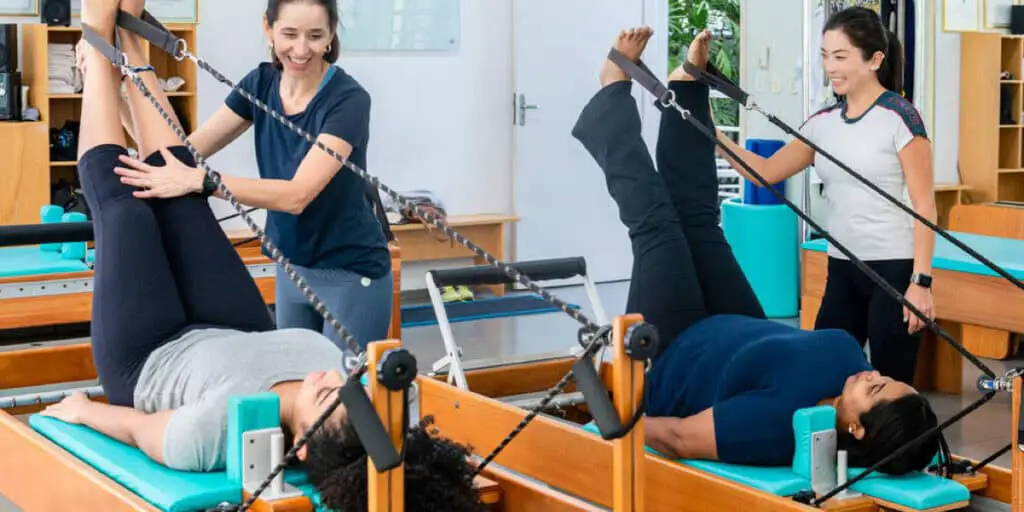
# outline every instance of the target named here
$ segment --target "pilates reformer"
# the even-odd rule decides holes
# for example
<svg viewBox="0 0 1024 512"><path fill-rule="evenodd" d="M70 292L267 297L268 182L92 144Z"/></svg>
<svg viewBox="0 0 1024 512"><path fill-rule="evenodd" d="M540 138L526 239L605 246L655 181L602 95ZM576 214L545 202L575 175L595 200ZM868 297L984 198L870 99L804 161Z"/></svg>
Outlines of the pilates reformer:
<svg viewBox="0 0 1024 512"><path fill-rule="evenodd" d="M859 481L862 488L867 484L887 480L878 476L868 479L870 468L835 486L830 485L829 471L815 472L805 478L814 483L810 493L800 492L787 498L758 489L753 485L749 474L745 478L738 476L729 477L712 475L709 469L686 468L684 464L674 465L686 478L667 480L664 473L656 473L661 466L652 454L644 454L642 439L637 436L637 431L642 431L642 408L639 404L643 388L643 350L630 349L631 354L627 354L626 344L634 341L634 336L627 333L627 328L642 329L643 325L636 316L617 317L610 329L595 324L578 311L573 310L547 293L514 267L503 263L459 235L435 217L426 212L422 212L425 219L443 230L453 238L470 248L495 266L509 274L518 282L536 292L575 319L582 323L589 334L581 337L586 339L586 348L578 357L567 360L560 367L547 369L549 381L557 381L538 406L523 417L523 410L479 395L488 386L476 383L476 378L485 376L506 385L516 382L522 388L522 379L512 380L508 371L502 371L500 378L496 372L477 374L471 371L467 376L467 381L479 393L475 394L429 379L419 377L421 409L439 418L443 414L447 419L443 426L438 420L442 434L462 442L476 443L471 438L484 436L481 431L493 438L504 426L494 424L506 421L511 424L519 420L512 432L503 438L496 449L490 452L477 468L478 474L492 474L496 469L487 467L492 461L509 469L536 478L530 474L545 467L544 461L537 461L536 454L541 453L553 456L567 452L569 445L584 449L570 452L572 456L580 458L587 457L586 461L563 457L558 458L559 464L556 469L564 472L566 463L572 462L581 468L576 475L577 482L567 482L564 475L538 479L549 485L563 489L580 488L580 478L588 481L591 488L571 493L577 497L599 503L608 503L616 510L637 510L645 508L659 510L688 510L705 509L711 506L715 508L734 509L752 506L758 509L798 510L806 508L823 508L852 510L869 509L869 504L860 497L851 498L841 494L846 489L858 490L854 487ZM587 398L589 413L593 415L595 422L582 428L574 428L540 416L539 411L555 396L566 388L573 376ZM828 439L827 421L822 421L820 415L827 412L827 408L799 412L794 421L797 433L804 437L809 434L814 438ZM603 371L603 379L588 359L599 349L611 342L615 350L615 358L610 371ZM220 79L224 78L197 57L191 54L177 41L169 37L160 47L179 58L190 58ZM601 460L595 463L594 454L599 458L601 454L611 454L614 484L608 487L606 480L594 477L594 467L603 468ZM328 148L318 145L322 149L333 156L362 177L401 201L402 197L391 191L376 179L337 156ZM683 490L684 497L676 497L644 492L644 484L652 477L659 488L669 487L676 491ZM196 155L203 168L233 205L238 209L237 203L219 180L217 174L206 167L201 158ZM1008 376L1015 397L1015 412L1019 412L1020 375ZM289 271L289 277L307 294L307 298L319 306L319 300L303 286L302 279ZM146 94L145 87L132 69L122 64L120 69ZM795 457L793 471L803 477L803 470L816 466ZM612 380L612 395L615 401L614 405L609 405L603 380ZM640 347L649 348L650 342L656 339L656 335L637 336ZM333 327L343 334L347 333L325 309L323 314ZM353 372L353 377L361 377L368 363L363 354L360 367ZM972 410L970 407L936 429L941 430ZM277 120L287 123L249 95L242 91L247 98L266 110ZM269 245L262 231L249 219L244 216L265 244ZM556 509L577 510L572 504L563 504L562 508L545 506L546 510ZM864 503L857 508L842 499L860 499ZM553 429L562 429L559 435L546 437L541 434ZM274 259L288 266L277 250L272 250ZM262 484L251 494L254 500L267 486ZM963 505L962 499L942 505L943 507ZM465 436L455 436L452 432L469 429ZM815 451L828 460L828 449ZM991 398L996 391L990 389L985 396L985 400ZM578 439L591 439L597 443L580 443ZM662 97L663 106L671 106L672 102ZM567 366L572 369L558 380L558 375L565 371ZM272 472L263 482L271 482L275 476ZM906 482L897 482L897 487L907 488ZM220 80L239 90L225 78ZM307 134L303 134L312 143L316 140ZM910 305L915 315L924 316ZM1019 486L1014 478L1014 495ZM349 334L345 339L355 345ZM1007 384L1000 384L997 388L1006 389ZM992 471L990 465L979 469ZM592 433L595 429L600 435L600 439ZM655 500L655 507L651 507L649 500ZM117 66L119 61L113 57L112 62ZM994 379L990 370L985 373ZM470 418L476 421L476 426L472 425ZM708 490L721 492L708 494ZM999 491L999 496L1004 496L1005 492ZM1015 441L1018 435L1015 429L1014 435ZM1019 455L1015 452L1015 464ZM614 337L614 341L609 340L610 334ZM1019 427L1019 420L1015 418L1015 422ZM524 456L523 452L529 453L529 457ZM956 340L948 339L954 345ZM324 415L330 414L332 407ZM519 441L512 443L517 436ZM894 294L902 299L898 292ZM834 427L834 418L830 426ZM837 481L845 479L836 477Z"/></svg>

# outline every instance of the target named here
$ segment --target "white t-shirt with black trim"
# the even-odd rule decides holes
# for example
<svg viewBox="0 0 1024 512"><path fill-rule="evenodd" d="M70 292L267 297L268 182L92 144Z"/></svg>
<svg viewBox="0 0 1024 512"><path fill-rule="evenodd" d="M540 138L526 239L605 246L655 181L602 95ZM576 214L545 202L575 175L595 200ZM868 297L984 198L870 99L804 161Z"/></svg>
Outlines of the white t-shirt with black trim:
<svg viewBox="0 0 1024 512"><path fill-rule="evenodd" d="M918 110L907 100L894 92L886 91L858 118L848 118L846 112L846 104L842 102L817 112L804 122L799 130L807 139L892 196L910 207L904 172L898 153L917 136L928 139L925 127ZM860 259L865 260L913 259L913 217L852 176L820 153L816 153L814 163L816 171L823 183L830 214L827 228L834 238ZM830 244L828 254L836 258L849 259Z"/></svg>

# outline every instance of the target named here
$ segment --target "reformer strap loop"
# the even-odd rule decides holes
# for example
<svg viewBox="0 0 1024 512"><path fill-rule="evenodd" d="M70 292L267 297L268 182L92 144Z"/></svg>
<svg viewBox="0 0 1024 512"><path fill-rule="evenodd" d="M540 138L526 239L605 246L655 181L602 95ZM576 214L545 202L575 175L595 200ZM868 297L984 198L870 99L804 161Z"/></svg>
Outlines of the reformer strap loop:
<svg viewBox="0 0 1024 512"><path fill-rule="evenodd" d="M626 71L633 79L639 83L653 95L666 107L669 102L674 101L674 93L658 80L646 65L639 59L635 62L631 61L617 50L612 48L607 57L618 66Z"/></svg>
<svg viewBox="0 0 1024 512"><path fill-rule="evenodd" d="M115 30L115 45L110 44L97 34L89 25L82 23L82 29L83 37L89 45L99 52L116 67L123 68L128 68L127 55L120 51L119 39Z"/></svg>
<svg viewBox="0 0 1024 512"><path fill-rule="evenodd" d="M724 94L741 105L746 106L749 99L749 95L726 77L710 62L707 65L709 69L705 70L699 68L688 61L683 61L683 67L685 72L692 76L698 81L706 84Z"/></svg>
<svg viewBox="0 0 1024 512"><path fill-rule="evenodd" d="M117 25L145 39L151 44L161 49L179 60L183 59L187 51L187 46L186 42L169 31L147 11L143 11L141 19L119 9L117 17Z"/></svg>

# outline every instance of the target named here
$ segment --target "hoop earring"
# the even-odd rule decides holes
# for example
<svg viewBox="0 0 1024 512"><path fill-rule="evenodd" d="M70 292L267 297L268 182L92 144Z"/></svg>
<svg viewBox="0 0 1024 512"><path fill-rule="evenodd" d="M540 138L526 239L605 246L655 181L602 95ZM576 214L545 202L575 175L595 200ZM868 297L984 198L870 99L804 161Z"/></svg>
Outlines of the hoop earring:
<svg viewBox="0 0 1024 512"><path fill-rule="evenodd" d="M325 50L325 54L326 54L330 53L332 49L332 45L330 44L328 44Z"/></svg>

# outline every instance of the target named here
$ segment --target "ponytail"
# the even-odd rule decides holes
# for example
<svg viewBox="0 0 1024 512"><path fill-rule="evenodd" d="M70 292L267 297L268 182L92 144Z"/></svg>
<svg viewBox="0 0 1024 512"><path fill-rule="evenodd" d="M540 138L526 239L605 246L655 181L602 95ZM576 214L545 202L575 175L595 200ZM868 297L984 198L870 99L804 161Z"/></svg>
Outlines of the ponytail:
<svg viewBox="0 0 1024 512"><path fill-rule="evenodd" d="M900 95L903 95L904 83L904 62L903 47L896 34L886 29L885 31L888 41L885 57L877 73L879 81L885 88Z"/></svg>

